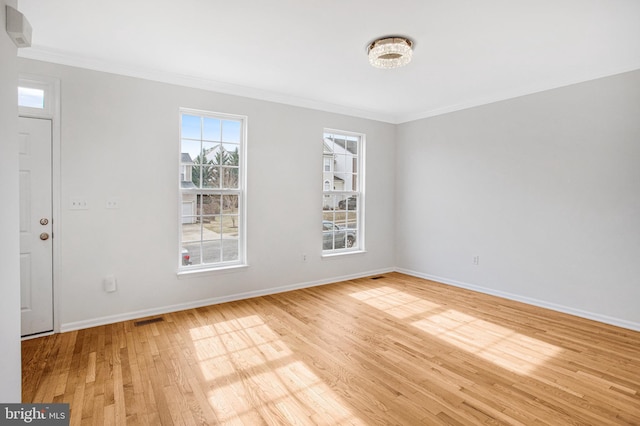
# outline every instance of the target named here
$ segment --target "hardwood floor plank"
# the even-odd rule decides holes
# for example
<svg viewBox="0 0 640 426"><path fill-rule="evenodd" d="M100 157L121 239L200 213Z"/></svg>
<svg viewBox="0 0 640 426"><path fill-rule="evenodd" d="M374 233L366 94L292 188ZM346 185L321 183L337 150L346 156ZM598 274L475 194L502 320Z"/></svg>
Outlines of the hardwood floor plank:
<svg viewBox="0 0 640 426"><path fill-rule="evenodd" d="M389 273L376 280L366 278L162 315L162 321L137 324L130 321L23 341L23 402L70 402L72 425L272 425L281 424L318 425L423 424L434 425L640 425L640 333L397 273Z"/></svg>

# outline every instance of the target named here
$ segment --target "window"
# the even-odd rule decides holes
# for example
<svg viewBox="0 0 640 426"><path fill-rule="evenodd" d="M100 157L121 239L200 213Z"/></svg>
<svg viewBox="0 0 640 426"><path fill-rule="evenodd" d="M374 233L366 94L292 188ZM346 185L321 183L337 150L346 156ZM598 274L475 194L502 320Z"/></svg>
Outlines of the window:
<svg viewBox="0 0 640 426"><path fill-rule="evenodd" d="M181 109L181 130L179 171L180 187L180 216L179 269L184 270L211 269L242 265L246 263L245 210L245 151L246 117Z"/></svg>
<svg viewBox="0 0 640 426"><path fill-rule="evenodd" d="M39 109L41 110L45 108L44 102L45 94L44 90L35 88L28 87L24 87L20 86L18 89L18 103L20 107L33 108Z"/></svg>
<svg viewBox="0 0 640 426"><path fill-rule="evenodd" d="M328 255L364 250L364 159L364 135L354 133L325 130L323 141L323 227L323 254Z"/></svg>
<svg viewBox="0 0 640 426"><path fill-rule="evenodd" d="M55 80L27 74L21 74L19 80L17 89L18 99L19 114L26 117L47 118L53 118L56 113L59 103L54 101L59 90L59 81Z"/></svg>

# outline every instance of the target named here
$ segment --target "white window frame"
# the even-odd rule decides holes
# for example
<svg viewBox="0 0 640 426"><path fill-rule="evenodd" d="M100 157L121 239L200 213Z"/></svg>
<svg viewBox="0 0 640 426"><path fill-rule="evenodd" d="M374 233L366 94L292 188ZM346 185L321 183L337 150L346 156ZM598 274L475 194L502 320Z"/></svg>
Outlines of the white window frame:
<svg viewBox="0 0 640 426"><path fill-rule="evenodd" d="M327 196L342 196L346 199L354 195L358 197L356 245L350 248L342 248L324 249L324 231L322 235L323 237L322 258L328 258L357 253L366 253L365 246L365 170L366 158L365 154L366 150L366 135L363 133L327 128L323 129L323 144L325 138L328 134L349 137L358 139L357 160L357 190L336 190L332 183L329 190L325 190L324 184L325 180L325 157L323 149L323 206L323 222L325 217L324 203ZM331 173L337 173L334 163L332 164Z"/></svg>
<svg viewBox="0 0 640 426"><path fill-rule="evenodd" d="M179 115L178 166L177 174L178 186L178 243L177 247L178 255L178 276L183 276L202 273L229 270L248 266L247 257L247 237L246 233L247 225L247 173L246 169L247 161L247 137L248 117L246 116L187 108L179 108ZM238 217L239 221L238 228L238 259L231 261L224 261L194 265L182 265L182 252L183 244L182 240L183 202L183 192L180 179L184 171L182 160L182 115L188 115L212 118L222 120L241 121L241 129L240 134L241 140L239 144L238 189L195 189L189 191L198 194L205 194L238 195Z"/></svg>

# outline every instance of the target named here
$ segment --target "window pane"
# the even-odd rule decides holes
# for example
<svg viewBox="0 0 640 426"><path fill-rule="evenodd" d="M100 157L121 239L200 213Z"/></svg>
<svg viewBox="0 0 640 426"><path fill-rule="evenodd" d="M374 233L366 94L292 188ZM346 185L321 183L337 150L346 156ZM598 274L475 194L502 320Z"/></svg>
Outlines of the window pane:
<svg viewBox="0 0 640 426"><path fill-rule="evenodd" d="M185 244L189 243L198 242L201 240L201 226L197 217L183 217L182 232L182 240Z"/></svg>
<svg viewBox="0 0 640 426"><path fill-rule="evenodd" d="M323 211L330 210L333 208L333 196L324 194L323 197Z"/></svg>
<svg viewBox="0 0 640 426"><path fill-rule="evenodd" d="M210 216L205 216L202 218L203 224L203 232L202 236L203 240L213 240L220 239L221 233L221 217L218 215L214 215Z"/></svg>
<svg viewBox="0 0 640 426"><path fill-rule="evenodd" d="M222 187L229 189L237 189L239 184L239 169L236 167L223 167L222 170Z"/></svg>
<svg viewBox="0 0 640 426"><path fill-rule="evenodd" d="M353 211L357 210L358 204L358 198L356 195L350 196L343 195L337 196L339 200L337 204L337 210L342 211L348 210Z"/></svg>
<svg viewBox="0 0 640 426"><path fill-rule="evenodd" d="M180 161L184 163L187 162L194 162L200 154L201 146L200 141L195 141L186 139L182 139L181 144L181 152L182 156Z"/></svg>
<svg viewBox="0 0 640 426"><path fill-rule="evenodd" d="M346 168L345 163L345 155L341 154L335 154L334 157L334 162L335 170L333 170L337 173L344 173Z"/></svg>
<svg viewBox="0 0 640 426"><path fill-rule="evenodd" d="M358 175L357 174L353 174L346 177L351 180L351 185L352 191L358 191L360 190L359 183Z"/></svg>
<svg viewBox="0 0 640 426"><path fill-rule="evenodd" d="M201 206L199 214L209 216L213 215L220 214L220 202L221 196L217 194L210 195L200 195L201 201Z"/></svg>
<svg viewBox="0 0 640 426"><path fill-rule="evenodd" d="M183 225L188 224L193 224L197 223L196 208L196 196L191 194L183 194L182 209L181 208L182 214L181 213L182 220L181 222Z"/></svg>
<svg viewBox="0 0 640 426"><path fill-rule="evenodd" d="M221 261L221 240L215 240L211 241L203 241L202 245L202 249L203 263L217 263Z"/></svg>
<svg viewBox="0 0 640 426"><path fill-rule="evenodd" d="M203 159L204 163L215 164L216 153L218 152L220 147L219 143L203 141L202 144L203 155Z"/></svg>
<svg viewBox="0 0 640 426"><path fill-rule="evenodd" d="M238 250L239 246L239 241L236 239L222 239L223 253L223 261L231 261L238 260L239 256Z"/></svg>
<svg viewBox="0 0 640 426"><path fill-rule="evenodd" d="M221 217L221 232L224 237L231 237L236 238L238 237L239 221L239 216L235 215L225 215Z"/></svg>
<svg viewBox="0 0 640 426"><path fill-rule="evenodd" d="M241 123L238 121L224 120L223 125L222 140L225 142L232 142L239 143L240 141L241 127Z"/></svg>
<svg viewBox="0 0 640 426"><path fill-rule="evenodd" d="M191 181L196 189L201 187L202 177L201 173L202 171L200 166L196 165L194 165L191 169Z"/></svg>
<svg viewBox="0 0 640 426"><path fill-rule="evenodd" d="M334 248L334 236L332 231L331 228L327 227L328 226L323 226L323 250L333 250Z"/></svg>
<svg viewBox="0 0 640 426"><path fill-rule="evenodd" d="M195 243L183 243L181 250L181 262L182 266L197 265L201 263L201 256L200 251L201 247L201 243L199 241Z"/></svg>
<svg viewBox="0 0 640 426"><path fill-rule="evenodd" d="M213 166L202 166L202 188L219 188L219 181L220 171L219 167Z"/></svg>
<svg viewBox="0 0 640 426"><path fill-rule="evenodd" d="M182 115L182 138L186 138L200 140L201 138L201 118L196 116L188 115Z"/></svg>
<svg viewBox="0 0 640 426"><path fill-rule="evenodd" d="M239 144L224 143L222 147L224 154L223 161L224 159L223 165L232 165L237 166L239 163Z"/></svg>
<svg viewBox="0 0 640 426"><path fill-rule="evenodd" d="M239 205L239 199L238 195L223 195L222 198L222 208L223 208L222 212L225 214L237 214Z"/></svg>
<svg viewBox="0 0 640 426"><path fill-rule="evenodd" d="M347 140L346 143L346 148L347 152L351 154L356 155L358 154L357 143L357 141L355 140Z"/></svg>
<svg viewBox="0 0 640 426"><path fill-rule="evenodd" d="M324 211L323 214L323 229L327 227L329 227L329 228L333 225L335 212L331 211Z"/></svg>
<svg viewBox="0 0 640 426"><path fill-rule="evenodd" d="M210 141L221 141L221 121L222 120L208 117L203 118L203 139Z"/></svg>
<svg viewBox="0 0 640 426"><path fill-rule="evenodd" d="M351 248L357 245L357 230L347 230L344 242L343 243L345 246L345 248Z"/></svg>
<svg viewBox="0 0 640 426"><path fill-rule="evenodd" d="M337 226L342 229L347 227L346 214L345 212L339 212L341 213L336 212L333 223Z"/></svg>
<svg viewBox="0 0 640 426"><path fill-rule="evenodd" d="M44 90L24 87L18 87L18 105L22 107L27 107L31 108L44 109Z"/></svg>
<svg viewBox="0 0 640 426"><path fill-rule="evenodd" d="M350 211L346 213L346 219L347 227L350 228L357 228L358 222L357 224L358 217L357 212L353 211Z"/></svg>
<svg viewBox="0 0 640 426"><path fill-rule="evenodd" d="M211 164L219 165L223 165L225 162L225 158L226 154L224 152L221 145L220 144L216 144L214 148L212 150L208 151L207 157L210 162L211 160Z"/></svg>

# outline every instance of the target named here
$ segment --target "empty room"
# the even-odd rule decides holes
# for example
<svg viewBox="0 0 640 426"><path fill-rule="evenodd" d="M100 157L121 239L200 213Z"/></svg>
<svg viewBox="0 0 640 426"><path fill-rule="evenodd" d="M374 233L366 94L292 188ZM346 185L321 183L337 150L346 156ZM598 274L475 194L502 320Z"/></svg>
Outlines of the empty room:
<svg viewBox="0 0 640 426"><path fill-rule="evenodd" d="M640 425L640 4L637 0L487 1L308 2L296 1L156 1L2 0L0 47L0 285L0 423L24 420L31 411L59 415L71 425L335 425L339 424L458 425Z"/></svg>

